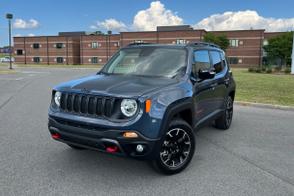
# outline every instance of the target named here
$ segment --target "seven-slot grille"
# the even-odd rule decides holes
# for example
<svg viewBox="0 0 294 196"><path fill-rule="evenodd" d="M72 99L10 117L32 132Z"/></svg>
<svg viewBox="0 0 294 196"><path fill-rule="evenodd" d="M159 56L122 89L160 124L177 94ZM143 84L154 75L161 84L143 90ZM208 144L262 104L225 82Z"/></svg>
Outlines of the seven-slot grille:
<svg viewBox="0 0 294 196"><path fill-rule="evenodd" d="M62 93L61 99L61 103L60 107L62 111L66 112L75 113L83 115L98 116L102 116L111 117L112 114L114 109L115 98L111 98L93 95L78 94L70 93Z"/></svg>

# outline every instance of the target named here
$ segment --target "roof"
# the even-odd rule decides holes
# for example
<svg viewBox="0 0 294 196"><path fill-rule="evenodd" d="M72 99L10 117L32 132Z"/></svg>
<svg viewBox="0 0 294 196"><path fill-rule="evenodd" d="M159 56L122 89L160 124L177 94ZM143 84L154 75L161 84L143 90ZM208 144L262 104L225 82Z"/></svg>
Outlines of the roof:
<svg viewBox="0 0 294 196"><path fill-rule="evenodd" d="M175 25L171 26L157 26L157 31L175 31L182 30L180 31L185 30L193 30L193 28L189 25Z"/></svg>

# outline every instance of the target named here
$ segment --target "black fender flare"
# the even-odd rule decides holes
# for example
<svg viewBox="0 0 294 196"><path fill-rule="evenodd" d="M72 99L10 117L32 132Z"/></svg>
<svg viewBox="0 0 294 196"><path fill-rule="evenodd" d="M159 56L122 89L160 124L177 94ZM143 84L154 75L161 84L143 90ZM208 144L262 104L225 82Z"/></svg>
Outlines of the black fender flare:
<svg viewBox="0 0 294 196"><path fill-rule="evenodd" d="M195 118L193 118L195 116L194 111L194 106L193 102L192 97L188 97L181 99L171 103L167 108L164 114L158 137L161 138L162 138L163 135L165 131L166 131L170 121L172 120L173 116L184 110L190 110L192 115L192 124L191 126L193 129L193 125L197 122L195 122Z"/></svg>

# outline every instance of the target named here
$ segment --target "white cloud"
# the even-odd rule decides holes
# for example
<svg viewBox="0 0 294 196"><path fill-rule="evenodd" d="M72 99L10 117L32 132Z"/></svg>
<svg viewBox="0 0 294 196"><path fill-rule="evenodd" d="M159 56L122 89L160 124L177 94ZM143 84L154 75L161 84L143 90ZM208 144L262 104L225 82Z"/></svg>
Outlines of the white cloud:
<svg viewBox="0 0 294 196"><path fill-rule="evenodd" d="M135 30L136 31L151 31L156 30L157 25L158 26L169 25L179 25L183 24L183 19L181 18L174 12L165 8L164 4L163 4L159 1L153 1L155 2L151 2L150 7L144 10L141 10L137 12L133 19L133 24L128 26L124 23L113 18L107 19L103 21L99 21L95 24L90 26L90 29L94 29L96 30L103 29L110 30L118 32L123 31Z"/></svg>
<svg viewBox="0 0 294 196"><path fill-rule="evenodd" d="M123 31L127 31L127 26L122 22L112 18L108 19L107 19L101 22L102 21L98 21L95 25L91 25L90 28L93 29L102 29L109 30L117 32Z"/></svg>
<svg viewBox="0 0 294 196"><path fill-rule="evenodd" d="M28 20L28 21L21 19L15 19L14 24L13 22L13 27L16 29L28 29L37 28L39 26L39 22L37 20L33 19Z"/></svg>
<svg viewBox="0 0 294 196"><path fill-rule="evenodd" d="M151 2L150 7L147 9L139 11L135 16L133 20L133 29L136 30L150 31L155 30L157 26L168 25L179 25L183 24L183 19L178 16L177 15L177 14L172 11L165 8L164 4L163 4L159 1L153 1L155 2Z"/></svg>
<svg viewBox="0 0 294 196"><path fill-rule="evenodd" d="M208 30L236 30L259 29L266 29L266 31L284 31L291 30L294 26L294 18L266 18L259 15L256 11L252 10L244 10L246 11L230 12L225 12L221 14L215 14L205 18L196 24L195 23L194 28L202 28Z"/></svg>
<svg viewBox="0 0 294 196"><path fill-rule="evenodd" d="M27 36L32 37L36 35L32 33L30 33L26 35L23 35L18 33L13 36L14 37L18 37Z"/></svg>

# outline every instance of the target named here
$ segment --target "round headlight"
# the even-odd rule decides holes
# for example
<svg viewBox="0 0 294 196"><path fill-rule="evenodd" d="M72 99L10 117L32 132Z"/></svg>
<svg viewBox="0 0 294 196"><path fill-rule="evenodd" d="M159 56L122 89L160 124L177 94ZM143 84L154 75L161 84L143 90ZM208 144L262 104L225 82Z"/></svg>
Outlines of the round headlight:
<svg viewBox="0 0 294 196"><path fill-rule="evenodd" d="M135 100L131 99L123 99L121 103L121 110L124 115L128 117L129 117L133 116L136 112L138 107L137 104L137 102Z"/></svg>
<svg viewBox="0 0 294 196"><path fill-rule="evenodd" d="M57 106L60 107L61 93L62 92L56 92L54 96L54 101Z"/></svg>

